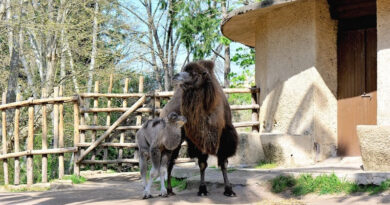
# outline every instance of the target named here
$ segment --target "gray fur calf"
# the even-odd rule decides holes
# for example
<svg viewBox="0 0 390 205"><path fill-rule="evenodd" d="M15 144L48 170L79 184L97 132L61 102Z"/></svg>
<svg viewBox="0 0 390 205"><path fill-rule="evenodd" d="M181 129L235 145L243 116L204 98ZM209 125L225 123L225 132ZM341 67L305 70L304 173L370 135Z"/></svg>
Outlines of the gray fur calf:
<svg viewBox="0 0 390 205"><path fill-rule="evenodd" d="M150 191L153 180L158 176L160 176L161 186L161 191L160 195L166 197L167 195L167 190L165 187L164 180L167 169L167 165L171 156L172 151L180 145L181 141L181 127L186 123L186 118L177 114L176 112L170 112L167 117L161 118L156 118L152 120L148 120L137 133L136 135L139 151L139 160L140 170L144 188L143 199L152 198ZM147 160L150 158L152 162L152 167L150 174L149 181L146 180L147 166Z"/></svg>

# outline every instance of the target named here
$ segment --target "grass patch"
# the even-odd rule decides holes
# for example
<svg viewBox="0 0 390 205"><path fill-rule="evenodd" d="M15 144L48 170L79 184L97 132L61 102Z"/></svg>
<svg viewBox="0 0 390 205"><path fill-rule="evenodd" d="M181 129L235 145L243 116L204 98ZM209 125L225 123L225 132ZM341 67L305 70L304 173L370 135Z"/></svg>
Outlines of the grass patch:
<svg viewBox="0 0 390 205"><path fill-rule="evenodd" d="M272 192L277 193L279 193L285 191L289 188L293 187L296 183L296 180L291 176L279 176L271 180L272 188Z"/></svg>
<svg viewBox="0 0 390 205"><path fill-rule="evenodd" d="M260 161L255 167L257 169L272 169L277 167L279 166L275 163L269 163L264 161Z"/></svg>
<svg viewBox="0 0 390 205"><path fill-rule="evenodd" d="M236 168L227 168L227 172L230 173L231 173L237 170Z"/></svg>
<svg viewBox="0 0 390 205"><path fill-rule="evenodd" d="M71 180L73 184L79 184L83 183L87 181L87 179L81 176L71 175L67 175L62 178L65 180Z"/></svg>
<svg viewBox="0 0 390 205"><path fill-rule="evenodd" d="M289 190L296 196L300 196L305 195L310 193L325 194L345 193L348 194L359 192L364 192L368 193L372 195L388 190L390 187L390 179L381 183L381 185L360 185L342 180L338 178L335 174L327 175L321 175L314 178L312 175L305 174L299 176L295 178L291 176L279 176L271 180L272 192L277 193L283 192Z"/></svg>
<svg viewBox="0 0 390 205"><path fill-rule="evenodd" d="M10 185L12 186L6 185L2 186L4 189L4 190L11 192L42 192L46 191L50 189L49 187L35 186L34 185L30 187L29 187L25 185L16 186Z"/></svg>
<svg viewBox="0 0 390 205"><path fill-rule="evenodd" d="M176 188L178 191L182 191L186 189L187 187L187 183L186 179L181 179L173 177L171 177L171 184L172 188ZM154 181L154 183L159 185L161 183L158 181ZM165 187L167 187L167 181L165 181ZM160 187L157 188L160 189Z"/></svg>
<svg viewBox="0 0 390 205"><path fill-rule="evenodd" d="M107 172L108 173L116 173L118 172L112 169L108 169Z"/></svg>

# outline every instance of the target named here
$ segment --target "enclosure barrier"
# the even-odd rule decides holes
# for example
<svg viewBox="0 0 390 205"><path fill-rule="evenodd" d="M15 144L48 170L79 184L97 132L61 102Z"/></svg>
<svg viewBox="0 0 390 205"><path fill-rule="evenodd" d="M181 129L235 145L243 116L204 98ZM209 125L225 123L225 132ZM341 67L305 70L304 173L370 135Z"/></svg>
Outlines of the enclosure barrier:
<svg viewBox="0 0 390 205"><path fill-rule="evenodd" d="M18 93L15 102L6 104L6 97L7 93L3 93L0 107L1 115L2 152L0 158L3 162L4 184L9 184L9 165L10 159L14 159L14 167L13 171L14 179L13 184L20 185L21 167L20 158L24 158L27 179L26 183L31 186L34 182L33 169L34 155L41 155L41 182L48 182L48 155L58 158L58 178L62 178L65 173L64 153L73 153L69 165L77 176L87 164L92 171L98 163L103 166L103 170L107 170L107 164L118 164L118 171L122 170L122 163L138 164L137 144L134 137L126 141L128 131L137 131L146 120L158 115L162 111L161 104L163 99L169 100L173 95L173 91L156 91L149 93L144 93L143 87L144 77L139 77L138 93L128 93L129 87L129 78L124 79L123 93L112 93L113 87L113 76L111 74L107 92L100 94L99 81L95 81L94 93L82 93L68 97L63 96L63 86L55 87L50 95L43 89L40 99L29 98L23 101ZM233 123L236 128L245 127L252 127L252 131L259 132L259 111L260 107L257 100L260 93L259 88L231 88L223 90L225 94L242 93L250 93L252 101L250 105L231 105L231 110L252 110L252 121ZM73 137L65 135L65 123L64 119L65 113L72 116L74 122L69 122L66 128L69 133L73 133ZM108 147L117 148L118 154L117 159L108 159ZM133 158L124 158L124 149L134 150ZM178 158L176 163L189 162L193 160L186 158ZM106 119L100 121L97 114L104 113ZM135 118L135 126L124 122ZM41 148L34 148L34 140L41 144ZM121 100L121 104L113 107L113 102L117 102ZM103 151L102 159L95 158ZM93 107L90 107L90 100L93 100ZM115 138L119 133L119 139ZM64 106L68 107L65 112ZM113 117L114 113L117 118Z"/></svg>

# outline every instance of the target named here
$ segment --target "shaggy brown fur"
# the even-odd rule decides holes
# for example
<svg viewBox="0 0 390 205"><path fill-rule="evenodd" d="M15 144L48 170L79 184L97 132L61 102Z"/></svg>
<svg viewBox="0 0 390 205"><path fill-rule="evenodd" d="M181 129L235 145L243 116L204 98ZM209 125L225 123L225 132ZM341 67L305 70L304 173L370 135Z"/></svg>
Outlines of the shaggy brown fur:
<svg viewBox="0 0 390 205"><path fill-rule="evenodd" d="M217 155L221 141L228 141L234 144L229 151L222 148L226 157L229 157L235 154L238 136L232 124L231 113L229 105L221 87L219 85L213 72L213 66L212 62L207 61L206 66L211 66L208 68L199 63L191 63L186 66L183 71L188 73L192 76L190 80L182 85L184 91L182 96L181 111L182 115L186 116L188 123L184 126L186 135L202 153L212 154ZM226 135L222 136L223 131Z"/></svg>
<svg viewBox="0 0 390 205"><path fill-rule="evenodd" d="M201 173L201 186L200 184L198 195L207 195L207 190L204 181L204 172L207 166L207 162L208 154L218 155L218 164L221 168L224 177L225 185L225 190L224 194L227 196L235 196L227 176L227 158L233 156L236 151L238 140L238 135L232 123L231 112L228 102L213 72L214 64L212 61L198 61L186 65L181 73L177 74L174 78L179 84L182 91L181 95L180 108L181 114L187 118L187 122L184 127L185 129L185 135L188 139L188 153L191 158L197 157Z"/></svg>

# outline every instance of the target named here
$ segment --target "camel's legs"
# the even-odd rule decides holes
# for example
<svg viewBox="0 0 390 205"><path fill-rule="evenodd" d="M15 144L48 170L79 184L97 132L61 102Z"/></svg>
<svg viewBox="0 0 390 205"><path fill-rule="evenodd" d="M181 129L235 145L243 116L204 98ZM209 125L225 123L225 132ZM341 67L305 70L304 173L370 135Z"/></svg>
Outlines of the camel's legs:
<svg viewBox="0 0 390 205"><path fill-rule="evenodd" d="M225 187L224 195L227 196L236 196L235 192L233 192L232 187L232 186L229 181L227 174L227 170L228 160L226 159L218 159L218 163L221 168L222 173L223 175Z"/></svg>
<svg viewBox="0 0 390 205"><path fill-rule="evenodd" d="M159 174L159 170L161 157L161 153L159 149L157 148L151 148L150 155L151 153L150 159L151 157L152 164L152 168L150 172L150 175L149 180L146 187L144 191L144 199L146 198L150 198L152 197L150 193L151 187L154 180Z"/></svg>
<svg viewBox="0 0 390 205"><path fill-rule="evenodd" d="M175 194L172 189L171 182L171 174L175 161L175 160L178 156L181 146L179 146L179 147L175 149L172 153L172 154L168 163L167 178L167 189L168 195L175 195Z"/></svg>
<svg viewBox="0 0 390 205"><path fill-rule="evenodd" d="M200 170L200 175L201 179L199 189L198 196L206 195L208 194L207 189L204 178L205 178L205 171L207 167L207 163L208 155L206 154L202 154L198 156L198 162Z"/></svg>
<svg viewBox="0 0 390 205"><path fill-rule="evenodd" d="M139 161L141 176L143 184L144 190L146 187L147 183L146 179L147 169L147 165L148 151L140 150Z"/></svg>
<svg viewBox="0 0 390 205"><path fill-rule="evenodd" d="M167 189L165 187L165 182L164 184L165 179L165 175L167 171L167 166L171 153L167 152L163 152L162 155L160 166L160 187L161 185L160 192L160 196L166 197L168 196Z"/></svg>

